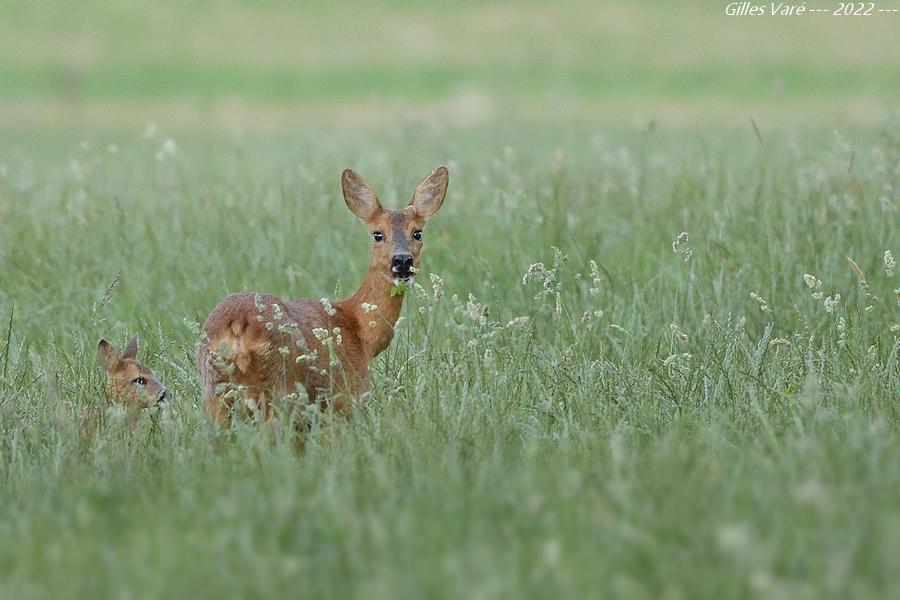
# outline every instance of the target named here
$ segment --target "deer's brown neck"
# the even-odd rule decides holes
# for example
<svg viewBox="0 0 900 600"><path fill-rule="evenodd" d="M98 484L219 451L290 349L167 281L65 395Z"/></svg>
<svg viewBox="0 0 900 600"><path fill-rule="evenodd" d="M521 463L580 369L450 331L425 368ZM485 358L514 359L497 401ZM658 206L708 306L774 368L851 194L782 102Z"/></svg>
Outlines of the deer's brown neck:
<svg viewBox="0 0 900 600"><path fill-rule="evenodd" d="M357 291L348 298L336 302L334 306L358 324L358 334L363 346L363 352L368 359L374 358L390 344L394 334L394 327L400 315L404 295L391 296L392 280L388 277L383 268L370 263L367 273ZM378 306L376 310L366 313L362 304Z"/></svg>

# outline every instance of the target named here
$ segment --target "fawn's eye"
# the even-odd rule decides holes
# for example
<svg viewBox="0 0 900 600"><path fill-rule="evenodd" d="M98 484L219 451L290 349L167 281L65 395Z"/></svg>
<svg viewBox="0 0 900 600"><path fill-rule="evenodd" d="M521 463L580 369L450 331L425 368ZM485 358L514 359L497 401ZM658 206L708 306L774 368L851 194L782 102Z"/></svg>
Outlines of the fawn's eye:
<svg viewBox="0 0 900 600"><path fill-rule="evenodd" d="M413 238L417 241L422 239L422 230L415 230L413 233Z"/></svg>
<svg viewBox="0 0 900 600"><path fill-rule="evenodd" d="M143 386L147 384L147 379L143 377L135 377L131 382L132 384L137 385Z"/></svg>
<svg viewBox="0 0 900 600"><path fill-rule="evenodd" d="M373 236L376 242L380 242L384 240L384 235L383 233L379 231L374 231Z"/></svg>

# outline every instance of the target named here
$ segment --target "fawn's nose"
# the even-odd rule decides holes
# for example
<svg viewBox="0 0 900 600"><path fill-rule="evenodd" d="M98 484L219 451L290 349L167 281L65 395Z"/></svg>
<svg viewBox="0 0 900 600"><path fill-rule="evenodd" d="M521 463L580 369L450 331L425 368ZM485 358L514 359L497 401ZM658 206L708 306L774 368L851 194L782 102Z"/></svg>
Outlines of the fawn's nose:
<svg viewBox="0 0 900 600"><path fill-rule="evenodd" d="M171 398L171 392L167 388L163 387L162 391L160 393L157 397L156 404L160 406L164 406L168 404L168 403Z"/></svg>
<svg viewBox="0 0 900 600"><path fill-rule="evenodd" d="M402 274L409 273L413 264L413 257L408 254L398 254L393 256L392 255L391 264L392 272Z"/></svg>

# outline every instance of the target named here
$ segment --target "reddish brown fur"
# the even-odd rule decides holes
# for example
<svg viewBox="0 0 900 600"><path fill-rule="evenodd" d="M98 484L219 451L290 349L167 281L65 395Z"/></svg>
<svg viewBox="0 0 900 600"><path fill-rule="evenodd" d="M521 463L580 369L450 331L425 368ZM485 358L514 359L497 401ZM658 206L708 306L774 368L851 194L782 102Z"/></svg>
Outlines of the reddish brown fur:
<svg viewBox="0 0 900 600"><path fill-rule="evenodd" d="M439 209L446 193L448 177L446 168L440 166L417 187L409 206L401 210L384 210L364 179L349 170L343 171L342 184L345 201L352 212L362 219L370 233L381 232L385 239L374 243L372 257L365 278L357 291L346 299L334 302L330 312L320 300L305 299L289 302L268 294L240 293L229 295L216 306L205 322L197 362L203 386L204 404L209 415L220 424L228 426L232 414L255 414L264 419L271 418L271 403L303 387L311 404L330 405L339 412L347 411L351 400L359 399L368 391L370 382L369 363L390 344L403 301L403 295L390 295L394 285L391 260L399 253L411 256L414 269L418 269L422 242L412 234L423 229L427 219ZM330 365L328 347L312 332L317 329L327 330L335 341L334 329L339 327L341 342L333 346L338 364ZM377 309L367 314L362 304L376 305Z"/></svg>

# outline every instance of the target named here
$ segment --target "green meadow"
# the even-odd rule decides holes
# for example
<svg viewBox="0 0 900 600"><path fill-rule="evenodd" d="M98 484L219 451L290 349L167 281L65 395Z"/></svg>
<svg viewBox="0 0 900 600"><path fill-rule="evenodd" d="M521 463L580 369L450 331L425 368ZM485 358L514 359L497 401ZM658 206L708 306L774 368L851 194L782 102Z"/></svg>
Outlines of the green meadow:
<svg viewBox="0 0 900 600"><path fill-rule="evenodd" d="M900 283L900 49L895 40L900 12L866 17L726 18L723 3L445 3L90 2L0 3L0 598L347 597L399 598L844 598L897 597L900 562ZM448 198L426 228L421 272L406 298L394 342L373 364L374 382L366 403L347 419L309 410L310 430L279 433L243 422L222 433L205 420L194 359L200 326L215 304L230 291L259 290L290 298L341 298L355 291L368 265L372 241L340 197L340 171L351 166L372 184L385 206L402 207L419 181L440 163L451 171ZM141 336L140 356L175 393L167 410L147 410L133 429L120 408L107 401L95 351L101 336L121 347L134 332Z"/></svg>

